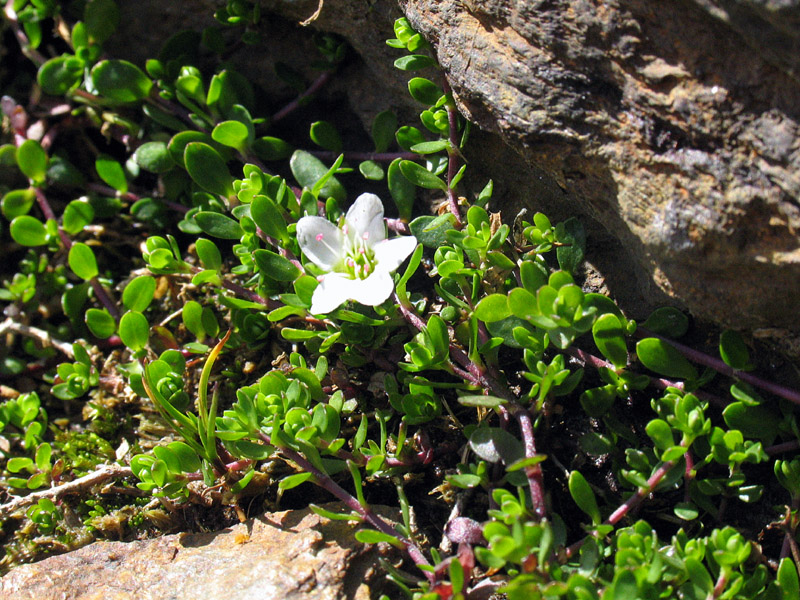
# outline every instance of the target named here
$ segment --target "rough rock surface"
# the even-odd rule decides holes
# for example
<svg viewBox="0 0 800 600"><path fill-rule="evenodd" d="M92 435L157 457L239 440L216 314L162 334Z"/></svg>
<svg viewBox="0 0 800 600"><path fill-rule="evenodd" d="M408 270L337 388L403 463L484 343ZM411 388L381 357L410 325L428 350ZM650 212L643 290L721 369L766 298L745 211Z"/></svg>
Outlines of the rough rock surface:
<svg viewBox="0 0 800 600"><path fill-rule="evenodd" d="M374 546L367 547L354 539L355 524L321 518L307 509L266 514L220 532L208 533L183 533L150 540L129 542L97 542L76 551L15 568L0 580L0 599L5 600L262 600L366 600L376 596L384 575L379 574L372 595L367 585L373 577L379 554ZM330 510L341 510L341 505L329 505ZM378 511L387 516L389 509Z"/></svg>
<svg viewBox="0 0 800 600"><path fill-rule="evenodd" d="M619 239L658 285L701 317L740 328L779 327L800 329L796 311L800 288L800 137L800 84L797 77L799 5L798 1L591 1L587 0L458 2L453 0L405 0L401 2L412 23L433 41L465 115L485 129L496 132L521 152L530 167L542 171Z"/></svg>
<svg viewBox="0 0 800 600"><path fill-rule="evenodd" d="M543 211L558 220L577 213L589 228L590 258L602 275L605 289L635 318L667 298L705 320L740 329L800 332L796 310L800 289L800 52L800 0L526 0L341 0L324 2L319 17L306 28L295 27L315 12L320 0L269 0L263 3L268 43L247 54L248 72L271 92L269 66L275 51L294 52L308 61L311 30L338 33L351 44L361 60L350 60L332 83L364 121L389 106L411 117L418 108L408 101L404 75L390 65L399 53L385 45L393 20L403 11L434 45L464 114L484 130L473 135L470 151L471 173L496 180L496 205L509 220L522 208ZM123 20L134 41L140 33L136 19L149 28L164 9L161 3L144 2L131 5L131 20ZM195 0L181 4L181 12L194 19L222 0ZM151 51L123 43L130 52Z"/></svg>

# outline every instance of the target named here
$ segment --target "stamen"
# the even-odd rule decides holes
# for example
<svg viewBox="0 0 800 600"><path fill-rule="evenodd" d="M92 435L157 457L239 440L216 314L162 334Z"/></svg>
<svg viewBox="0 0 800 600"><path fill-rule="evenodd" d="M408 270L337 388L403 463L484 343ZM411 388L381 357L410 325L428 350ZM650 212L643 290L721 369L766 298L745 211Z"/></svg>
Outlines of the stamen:
<svg viewBox="0 0 800 600"><path fill-rule="evenodd" d="M315 238L318 242L323 240L324 236L322 233L318 233Z"/></svg>

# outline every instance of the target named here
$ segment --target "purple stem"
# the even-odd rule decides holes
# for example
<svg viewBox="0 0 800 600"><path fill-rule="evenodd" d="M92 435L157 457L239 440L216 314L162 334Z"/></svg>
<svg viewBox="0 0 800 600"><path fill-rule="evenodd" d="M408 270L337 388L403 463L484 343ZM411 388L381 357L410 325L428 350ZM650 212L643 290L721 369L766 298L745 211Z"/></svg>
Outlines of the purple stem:
<svg viewBox="0 0 800 600"><path fill-rule="evenodd" d="M93 277L89 282L97 298L109 312L115 320L119 321L120 315L119 310L99 281L97 277ZM34 189L38 204L47 220L52 220L57 222L57 218L50 205L43 191L37 185ZM73 243L67 234L59 227L58 232L61 240L67 250L71 248Z"/></svg>
<svg viewBox="0 0 800 600"><path fill-rule="evenodd" d="M616 371L617 369L613 364L580 349L575 347L568 347L564 352L580 361L597 369L602 368L607 368ZM728 401L700 390L694 390L693 394L699 398L709 402L720 408L724 409L729 403ZM651 377L650 384L659 389L664 390L670 387L683 390L684 386L683 382L677 382L661 378Z"/></svg>
<svg viewBox="0 0 800 600"><path fill-rule="evenodd" d="M412 560L419 566L431 566L418 546L398 532L380 517L367 508L361 505L358 500L340 486L328 475L319 470L300 453L290 448L280 447L280 452L287 458L299 466L303 471L311 473L315 479L315 483L325 489L338 498L349 508L357 513L366 521L378 530L399 540L405 547ZM272 444L270 437L263 433L259 432L259 436L266 444ZM427 578L433 581L433 573L424 569Z"/></svg>
<svg viewBox="0 0 800 600"><path fill-rule="evenodd" d="M640 488L625 502L614 511L603 523L607 525L614 525L618 522L633 509L639 505L653 491L666 475L675 465L675 461L667 461L660 466L651 476L647 481L646 487ZM576 554L588 537L588 536L566 548L564 556L568 559Z"/></svg>
<svg viewBox="0 0 800 600"><path fill-rule="evenodd" d="M273 115L271 119L272 123L278 122L300 107L301 103L306 99L321 89L331 77L332 73L330 71L326 71L319 76L309 87L309 88L294 100L290 102L280 110Z"/></svg>
<svg viewBox="0 0 800 600"><path fill-rule="evenodd" d="M762 379L754 375L732 368L720 359L714 357L679 343L643 328L639 327L636 333L642 337L647 336L657 338L671 345L689 359L697 363L711 368L722 374L745 382L800 405L800 392Z"/></svg>
<svg viewBox="0 0 800 600"><path fill-rule="evenodd" d="M526 466L524 469L528 482L531 493L532 505L534 512L539 519L544 519L546 516L546 508L544 487L542 470L540 464ZM526 458L536 457L535 435L533 430L533 426L529 412L515 403L512 407L512 413L517 420L519 424L522 435Z"/></svg>
<svg viewBox="0 0 800 600"><path fill-rule="evenodd" d="M800 449L800 441L796 440L791 441L771 446L764 449L765 453L770 456L787 452L791 452Z"/></svg>
<svg viewBox="0 0 800 600"><path fill-rule="evenodd" d="M47 59L35 49L31 48L29 42L28 37L20 26L17 15L13 8L14 0L7 0L5 7L5 15L11 25L12 29L17 40L24 55L34 62L37 66L41 66Z"/></svg>
<svg viewBox="0 0 800 600"><path fill-rule="evenodd" d="M103 194L110 197L114 197L119 196L120 199L136 202L142 198L141 195L131 192L120 193L112 187L96 182L91 182L86 185L87 189ZM154 198L171 210L184 214L188 212L190 208L182 204L156 197Z"/></svg>
<svg viewBox="0 0 800 600"><path fill-rule="evenodd" d="M457 115L455 107L449 102L445 105L448 117L449 133L449 140L452 148L448 150L447 196L449 209L456 219L457 228L461 226L462 220L457 198L454 189L451 184L457 173L459 168L457 157L457 150L459 146L458 133ZM443 77L443 91L447 94L451 94L452 91L445 75Z"/></svg>
<svg viewBox="0 0 800 600"><path fill-rule="evenodd" d="M463 366L466 372L451 364L454 372L470 383L481 387L496 396L508 400L508 410L512 413L519 423L526 458L532 458L536 456L535 435L529 413L517 400L506 387L502 385L490 374L473 362L463 350L451 344L450 349L451 361ZM542 519L546 514L546 509L543 478L541 468L538 464L524 468L529 485L534 513ZM425 320L418 316L407 306L403 305L396 293L395 301L401 313L411 325L421 331L426 325Z"/></svg>

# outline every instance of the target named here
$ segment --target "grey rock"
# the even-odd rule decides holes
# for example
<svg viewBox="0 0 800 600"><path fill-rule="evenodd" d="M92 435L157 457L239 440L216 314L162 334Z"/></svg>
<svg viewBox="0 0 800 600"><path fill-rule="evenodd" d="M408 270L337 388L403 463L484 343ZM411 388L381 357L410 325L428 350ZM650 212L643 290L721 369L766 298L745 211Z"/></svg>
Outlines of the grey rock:
<svg viewBox="0 0 800 600"><path fill-rule="evenodd" d="M530 168L557 183L570 203L591 216L620 241L635 262L641 279L650 281L701 318L738 329L779 328L800 331L796 310L800 289L800 190L798 186L800 86L795 75L797 29L788 25L800 19L798 2L589 2L582 0L514 2L503 0L476 2L405 0L400 2L413 24L432 40L465 115L515 148Z"/></svg>
<svg viewBox="0 0 800 600"><path fill-rule="evenodd" d="M97 542L73 552L15 568L0 580L0 599L5 600L231 600L366 600L375 596L385 578L376 568L380 556L393 556L390 548L363 545L355 540L356 525L322 518L305 509L267 514L219 532L209 533L182 533L149 540L129 542ZM381 514L397 518L396 511L380 509ZM341 505L327 505L328 510L343 511ZM369 583L376 583L371 593Z"/></svg>
<svg viewBox="0 0 800 600"><path fill-rule="evenodd" d="M271 94L285 94L269 73L273 57L308 59L312 29L336 33L347 39L359 57L348 63L325 93L344 95L364 126L379 111L393 107L405 121L421 109L408 98L405 75L391 66L398 53L384 44L401 9L433 45L463 114L480 127L467 152L475 190L490 176L496 182L495 206L509 223L521 209L541 210L558 221L576 214L586 223L590 242L588 280L617 299L629 315L639 318L664 301L689 309L696 317L723 326L752 331L783 331L791 339L800 333L796 312L800 290L800 79L797 71L800 0L649 0L594 2L586 0L327 0L317 19L304 28L296 25L315 13L320 0L267 0L263 22L268 42L246 54L238 66ZM143 1L128 9L158 35L163 4ZM184 14L194 21L222 0L180 3Z"/></svg>

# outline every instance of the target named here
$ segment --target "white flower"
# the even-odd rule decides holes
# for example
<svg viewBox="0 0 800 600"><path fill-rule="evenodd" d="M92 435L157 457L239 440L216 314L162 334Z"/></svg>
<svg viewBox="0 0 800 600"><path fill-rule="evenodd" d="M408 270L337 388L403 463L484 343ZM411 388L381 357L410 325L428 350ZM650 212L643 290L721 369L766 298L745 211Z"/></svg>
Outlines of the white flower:
<svg viewBox="0 0 800 600"><path fill-rule="evenodd" d="M302 217L297 224L296 233L298 242L304 254L319 267L328 272L318 278L320 282L313 294L310 312L314 314L325 314L334 310L347 300L353 300L365 305L376 306L385 301L392 293L395 284L391 275L415 249L418 241L412 235L386 239L386 228L384 222L384 209L381 201L375 194L361 194L346 214L344 224L341 229L325 218L314 216Z"/></svg>

